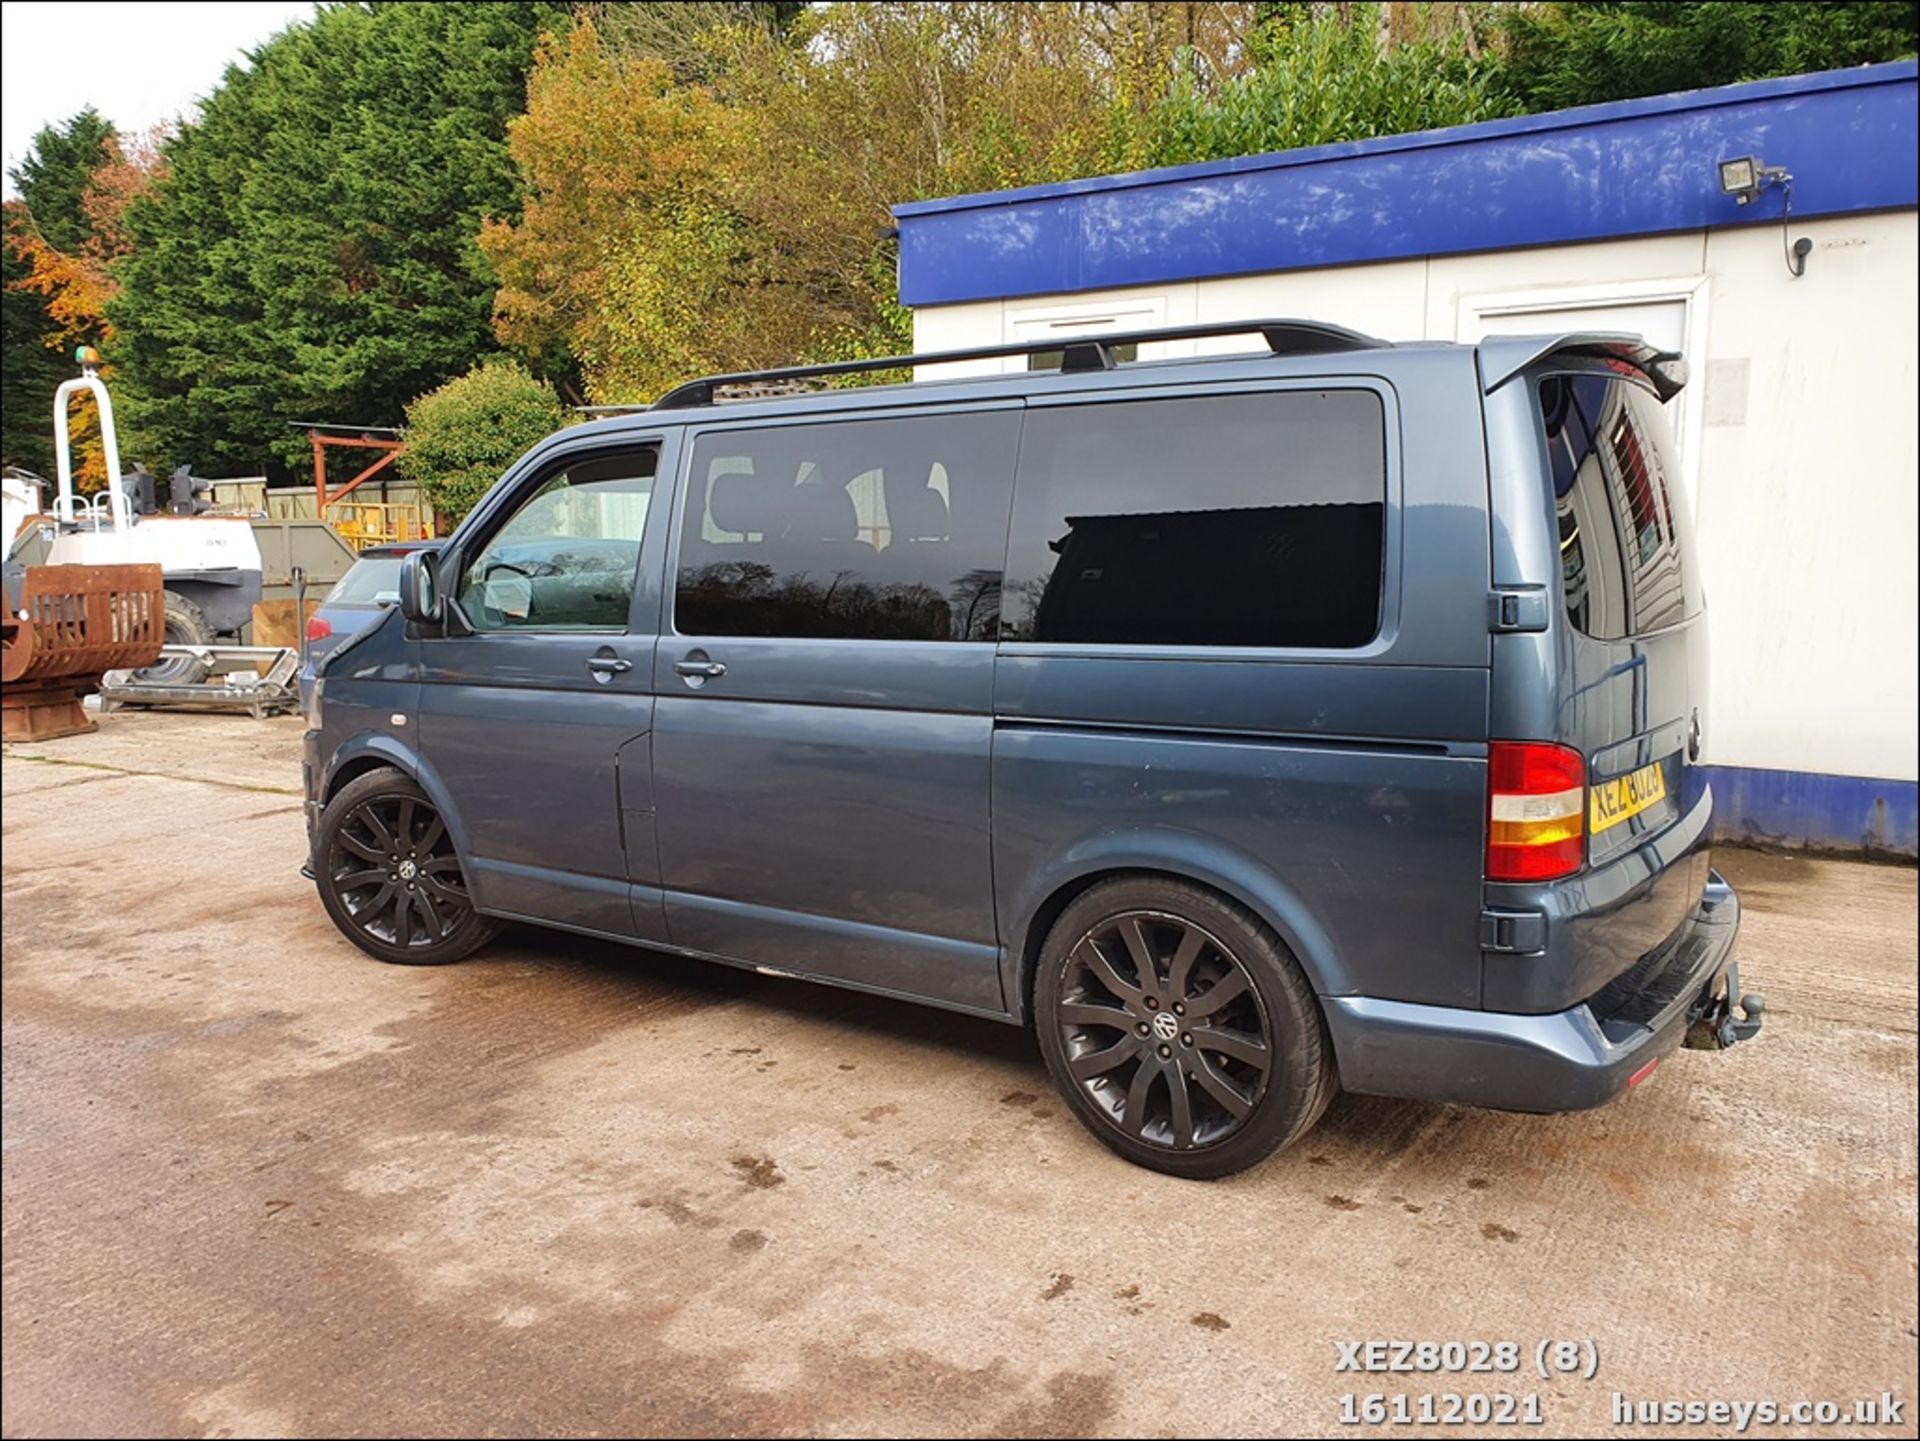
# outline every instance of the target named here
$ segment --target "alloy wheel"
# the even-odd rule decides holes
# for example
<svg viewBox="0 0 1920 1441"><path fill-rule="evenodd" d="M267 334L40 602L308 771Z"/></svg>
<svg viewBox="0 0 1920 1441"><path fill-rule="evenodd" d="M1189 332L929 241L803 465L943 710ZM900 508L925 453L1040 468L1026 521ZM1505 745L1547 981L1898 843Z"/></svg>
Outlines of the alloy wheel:
<svg viewBox="0 0 1920 1441"><path fill-rule="evenodd" d="M1259 1107L1273 1067L1272 1033L1253 976L1221 941L1194 923L1169 913L1135 910L1107 918L1079 940L1065 961L1056 1016L1069 1071L1110 1126L1146 1144L1184 1150L1213 1146L1236 1132Z"/></svg>
<svg viewBox="0 0 1920 1441"><path fill-rule="evenodd" d="M351 923L377 941L404 949L428 950L443 943L473 911L463 872L442 819L430 804L407 795L375 795L356 805L339 827L328 860L328 878Z"/></svg>

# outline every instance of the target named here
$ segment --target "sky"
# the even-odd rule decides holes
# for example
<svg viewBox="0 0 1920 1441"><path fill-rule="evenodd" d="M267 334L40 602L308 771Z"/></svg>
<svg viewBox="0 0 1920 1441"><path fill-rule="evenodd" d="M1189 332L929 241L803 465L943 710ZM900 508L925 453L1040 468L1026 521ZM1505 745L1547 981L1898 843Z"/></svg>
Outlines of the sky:
<svg viewBox="0 0 1920 1441"><path fill-rule="evenodd" d="M17 165L38 129L64 120L91 103L125 133L134 134L188 112L216 86L228 65L290 23L313 14L313 0L191 0L5 0L0 5L0 141L7 171ZM8 177L4 194L12 199L16 189Z"/></svg>

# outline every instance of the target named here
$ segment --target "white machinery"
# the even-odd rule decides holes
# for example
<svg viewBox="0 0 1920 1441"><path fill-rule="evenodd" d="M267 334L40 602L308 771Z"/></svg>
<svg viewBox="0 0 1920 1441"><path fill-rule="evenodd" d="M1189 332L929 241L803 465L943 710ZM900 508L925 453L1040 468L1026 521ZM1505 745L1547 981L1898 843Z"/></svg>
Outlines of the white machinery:
<svg viewBox="0 0 1920 1441"><path fill-rule="evenodd" d="M181 471L175 474L167 513L158 508L152 478L142 471L122 477L111 399L97 372L102 360L90 346L75 352L82 374L63 383L56 391L53 416L57 467L57 494L50 518L8 538L8 590L13 592L22 566L47 564L112 565L150 563L161 565L165 588L165 642L172 648L207 647L223 636L238 640L263 592L262 553L251 524L246 518L206 515L193 493L206 487ZM70 398L83 389L91 392L98 407L108 485L88 502L75 495L67 421ZM207 675L206 662L177 649L141 673L144 680L192 684Z"/></svg>
<svg viewBox="0 0 1920 1441"><path fill-rule="evenodd" d="M8 466L6 473L0 477L0 542L9 546L28 517L43 512L41 495L45 482L38 477Z"/></svg>

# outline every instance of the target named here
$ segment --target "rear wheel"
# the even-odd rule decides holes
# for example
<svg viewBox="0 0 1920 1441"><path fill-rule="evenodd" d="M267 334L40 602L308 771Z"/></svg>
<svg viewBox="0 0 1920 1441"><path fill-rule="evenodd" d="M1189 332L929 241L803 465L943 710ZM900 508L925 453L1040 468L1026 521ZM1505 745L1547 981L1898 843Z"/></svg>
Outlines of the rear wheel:
<svg viewBox="0 0 1920 1441"><path fill-rule="evenodd" d="M195 602L170 590L164 593L164 644L169 646L210 645L214 640L214 633L202 610ZM211 668L208 662L192 656L170 656L135 671L132 678L137 682L152 684L197 684L207 678Z"/></svg>
<svg viewBox="0 0 1920 1441"><path fill-rule="evenodd" d="M419 784L397 770L384 769L359 777L345 785L324 808L318 828L316 883L328 915L345 936L374 957L390 963L427 965L450 963L464 958L492 937L496 926L474 909L464 873L443 819Z"/></svg>
<svg viewBox="0 0 1920 1441"><path fill-rule="evenodd" d="M1036 977L1035 1010L1042 1054L1067 1103L1104 1144L1135 1164L1186 1178L1215 1178L1244 1169L1302 1136L1318 1119L1335 1090L1335 1078L1318 1004L1300 967L1276 936L1245 908L1208 890L1183 882L1144 877L1103 882L1070 904L1047 936Z"/></svg>

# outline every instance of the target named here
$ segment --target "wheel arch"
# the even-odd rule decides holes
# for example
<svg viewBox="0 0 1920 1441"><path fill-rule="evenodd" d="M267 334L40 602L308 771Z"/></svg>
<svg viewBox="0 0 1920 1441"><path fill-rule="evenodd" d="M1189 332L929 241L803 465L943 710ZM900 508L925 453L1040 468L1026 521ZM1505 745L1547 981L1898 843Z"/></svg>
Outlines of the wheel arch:
<svg viewBox="0 0 1920 1441"><path fill-rule="evenodd" d="M468 836L452 798L436 773L412 748L390 734L371 732L352 737L337 749L320 792L323 807L348 783L381 769L394 769L410 778L424 790L444 822L461 861L469 862Z"/></svg>
<svg viewBox="0 0 1920 1441"><path fill-rule="evenodd" d="M330 811L315 833L310 870L328 915L346 938L380 961L401 964L442 964L461 959L490 938L496 927L480 908L469 886L452 893L433 869L447 863L449 849L463 874L469 872L438 779L422 774L414 757L384 736L355 736L328 767L319 791ZM360 806L399 806L385 821L374 821L372 835L344 841L362 858L339 872L331 860ZM441 834L421 830L420 813L430 808L440 816ZM351 901L349 893L374 889L371 900ZM383 862L383 849L366 850L367 841L392 849ZM352 789L361 779L375 782L358 794ZM385 934L375 927L391 915Z"/></svg>
<svg viewBox="0 0 1920 1441"><path fill-rule="evenodd" d="M323 805L331 801L335 795L347 785L365 775L383 769L393 769L411 776L411 772L390 757L375 753L364 753L354 758L338 764L331 773L321 799Z"/></svg>
<svg viewBox="0 0 1920 1441"><path fill-rule="evenodd" d="M1328 934L1302 896L1281 877L1237 850L1202 837L1179 834L1159 837L1101 838L1030 881L1025 891L1031 899L1019 909L1019 919L1003 933L1019 938L1009 957L1015 974L1009 977L1008 996L1016 1021L1030 1023L1037 963L1048 932L1067 907L1093 886L1119 878L1152 878L1201 885L1248 908L1275 933L1298 962L1316 996L1346 994L1353 989Z"/></svg>

